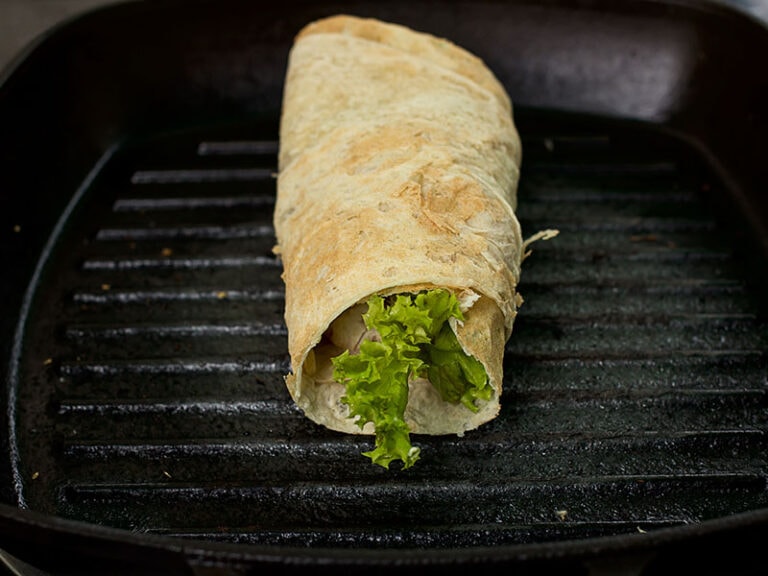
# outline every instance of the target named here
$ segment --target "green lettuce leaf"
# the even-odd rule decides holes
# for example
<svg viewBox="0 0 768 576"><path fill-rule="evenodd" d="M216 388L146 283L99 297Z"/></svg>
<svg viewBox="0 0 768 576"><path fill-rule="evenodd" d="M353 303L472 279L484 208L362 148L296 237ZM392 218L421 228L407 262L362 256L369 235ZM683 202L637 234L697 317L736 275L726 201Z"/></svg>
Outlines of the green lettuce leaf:
<svg viewBox="0 0 768 576"><path fill-rule="evenodd" d="M341 400L349 406L350 414L361 428L371 421L375 428L375 449L365 453L374 463L388 468L392 461L402 461L404 469L411 466L419 459L419 449L411 445L409 429L403 418L408 399L408 382L415 377L427 377L439 392L444 401L462 404L472 411L477 411L476 400L488 400L493 392L485 370L478 360L464 353L448 320L452 318L463 320L457 297L451 291L436 289L415 294L401 294L389 297L374 296L368 300L368 309L363 318L367 328L376 330L381 340L363 340L358 355L346 351L333 359L335 380L345 385L345 395Z"/></svg>
<svg viewBox="0 0 768 576"><path fill-rule="evenodd" d="M477 359L464 353L450 325L446 323L431 345L428 349L429 358L427 373L428 378L433 385L440 393L444 401L455 403L460 402L470 410L474 412L478 411L476 400L490 400L492 390L484 367Z"/></svg>

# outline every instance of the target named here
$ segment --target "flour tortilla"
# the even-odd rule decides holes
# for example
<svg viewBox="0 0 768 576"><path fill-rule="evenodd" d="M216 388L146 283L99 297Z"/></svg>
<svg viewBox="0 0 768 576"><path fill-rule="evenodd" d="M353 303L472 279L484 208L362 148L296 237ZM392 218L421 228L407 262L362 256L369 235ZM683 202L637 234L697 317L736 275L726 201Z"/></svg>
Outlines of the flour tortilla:
<svg viewBox="0 0 768 576"><path fill-rule="evenodd" d="M370 295L411 292L438 287L455 291L462 303L466 321L453 325L463 349L483 363L495 393L488 402L479 402L476 414L465 407L444 402L427 380L411 381L406 420L413 433L459 435L497 416L502 387L504 345L511 333L520 298L516 291L525 246L514 210L522 147L512 119L511 102L503 87L481 60L446 40L384 22L342 15L314 22L300 32L290 53L281 119L278 191L274 220L286 291L285 311L292 368L285 380L290 394L310 419L335 430L351 433L374 433L371 423L361 430L341 401L345 388L332 380L330 357L342 350L331 338L342 314L360 316Z"/></svg>

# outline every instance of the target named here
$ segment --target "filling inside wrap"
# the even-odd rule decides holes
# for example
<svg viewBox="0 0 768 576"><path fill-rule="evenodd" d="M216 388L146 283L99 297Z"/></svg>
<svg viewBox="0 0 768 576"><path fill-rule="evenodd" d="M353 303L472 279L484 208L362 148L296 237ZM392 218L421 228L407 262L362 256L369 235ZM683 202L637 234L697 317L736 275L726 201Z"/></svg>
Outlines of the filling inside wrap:
<svg viewBox="0 0 768 576"><path fill-rule="evenodd" d="M344 385L345 391L339 400L348 407L349 415L361 429L373 425L376 436L376 448L366 454L374 463L387 467L394 460L401 460L407 469L418 459L419 450L411 445L408 425L404 416L412 390L437 392L441 401L461 405L473 412L479 412L478 403L490 400L494 393L486 369L478 359L464 351L455 330L465 320L465 314L480 297L474 292L466 289L457 296L453 291L440 288L385 296L376 295L344 312L331 325L308 358L305 368L317 386Z"/></svg>

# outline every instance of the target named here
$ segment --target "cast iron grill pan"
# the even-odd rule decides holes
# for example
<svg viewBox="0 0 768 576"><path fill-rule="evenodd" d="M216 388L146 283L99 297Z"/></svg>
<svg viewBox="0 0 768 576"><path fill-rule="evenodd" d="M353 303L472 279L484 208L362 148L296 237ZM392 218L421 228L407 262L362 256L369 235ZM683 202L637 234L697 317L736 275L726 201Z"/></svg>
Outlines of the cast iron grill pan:
<svg viewBox="0 0 768 576"><path fill-rule="evenodd" d="M768 253L768 174L764 159L768 81L754 66L768 50L766 29L720 6L690 1L514 0L315 3L298 0L267 4L238 0L167 1L113 5L54 31L24 56L0 84L0 295L0 349L4 362L0 481L0 563L13 564L12 555L54 573L120 573L243 574L269 567L284 572L336 572L354 566L373 573L473 564L535 572L675 574L675 559L690 572L754 573L766 536L766 257ZM281 380L287 365L280 266L271 254L277 124L288 49L295 31L312 19L340 11L380 17L454 39L484 58L513 96L526 151L519 212L526 232L557 226L563 231L558 240L535 246L520 287L527 300L507 349L504 407L500 418L463 438L416 438L425 458L409 472L379 470L359 455L371 439L334 434L310 423L291 405Z"/></svg>
<svg viewBox="0 0 768 576"><path fill-rule="evenodd" d="M503 407L499 418L464 437L415 437L423 458L411 471L381 470L358 453L371 447L371 438L334 433L312 423L292 404L282 381L288 367L280 262L271 253L277 143L274 130L256 135L242 128L205 128L135 140L116 149L95 169L42 274L27 328L18 393L18 502L44 514L138 532L222 542L329 548L447 548L551 542L653 531L766 508L766 355L768 336L744 267L709 203L719 184L689 150L657 134L614 123L592 123L589 132L543 130L521 112L525 157L518 212L527 235L550 226L562 230L557 240L537 244L525 265L520 289L526 300L506 350Z"/></svg>

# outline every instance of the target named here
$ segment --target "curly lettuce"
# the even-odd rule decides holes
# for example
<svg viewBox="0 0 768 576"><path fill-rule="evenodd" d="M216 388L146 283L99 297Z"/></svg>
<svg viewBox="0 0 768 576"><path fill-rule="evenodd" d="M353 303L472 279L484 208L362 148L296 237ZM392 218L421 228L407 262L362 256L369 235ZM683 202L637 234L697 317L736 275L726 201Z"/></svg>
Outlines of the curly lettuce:
<svg viewBox="0 0 768 576"><path fill-rule="evenodd" d="M456 295L449 290L435 289L412 294L400 294L388 297L374 296L368 300L368 310L362 315L366 326L373 336L361 342L358 353L354 354L348 350L332 359L334 380L345 385L345 394L341 400L349 406L349 413L361 428L370 422L375 427L375 449L364 453L373 463L388 468L391 462L400 460L404 469L413 465L419 458L420 450L411 444L409 431L404 415L408 400L409 381L415 378L427 378L438 391L444 401L456 404L461 403L473 412L477 411L476 400L490 400L492 389L486 371L478 360L464 352L449 322L450 317L460 321L464 319Z"/></svg>

